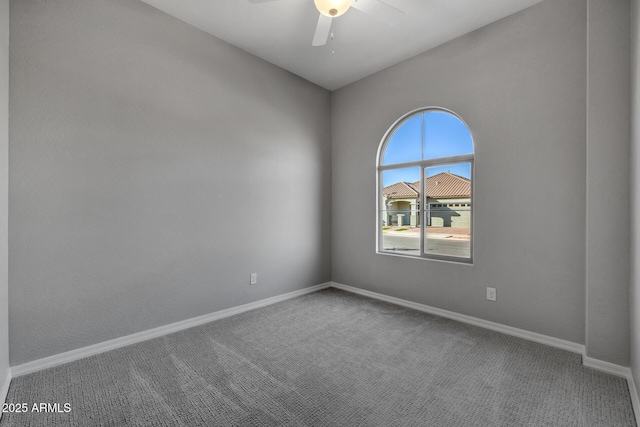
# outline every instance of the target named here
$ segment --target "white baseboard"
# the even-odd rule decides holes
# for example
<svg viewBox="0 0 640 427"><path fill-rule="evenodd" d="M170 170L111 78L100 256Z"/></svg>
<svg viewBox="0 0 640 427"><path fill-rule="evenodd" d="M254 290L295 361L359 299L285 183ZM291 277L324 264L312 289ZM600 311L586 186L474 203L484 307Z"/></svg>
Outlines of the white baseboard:
<svg viewBox="0 0 640 427"><path fill-rule="evenodd" d="M503 333L576 353L581 354L583 366L621 377L625 378L629 381L631 395L634 400L634 410L639 409L635 412L640 416L640 407L630 368L592 358L586 356L584 345L524 330L469 316L398 298L338 283L332 282L331 287L399 305L458 321ZM631 384L635 390L631 391Z"/></svg>
<svg viewBox="0 0 640 427"><path fill-rule="evenodd" d="M5 377L0 385L0 404L5 403L7 398L8 392L12 377L12 370L8 367ZM0 411L0 421L2 417L2 411Z"/></svg>
<svg viewBox="0 0 640 427"><path fill-rule="evenodd" d="M583 355L583 365L595 369L626 378L628 382L633 406L637 418L640 418L640 404L630 368L625 367L587 357L584 345L524 330L434 307L353 287L335 282L328 282L322 284L216 312L137 333L78 349L55 355L12 367L7 373L6 377L0 388L0 398L3 403L7 395L11 379L19 376L60 365L94 355L176 332L223 318L273 304L330 287L380 300L495 331Z"/></svg>
<svg viewBox="0 0 640 427"><path fill-rule="evenodd" d="M621 377L626 379L630 396L636 424L640 426L640 402L633 375L631 368L622 366L590 357L583 354L582 359L583 366Z"/></svg>
<svg viewBox="0 0 640 427"><path fill-rule="evenodd" d="M631 368L622 366L586 356L586 351L584 345L524 330L445 310L414 302L393 297L334 282L330 282L332 287L346 291L414 309L476 326L481 327L543 344L581 354L583 366L621 377L626 379L628 385L636 422L640 427L640 401Z"/></svg>
<svg viewBox="0 0 640 427"><path fill-rule="evenodd" d="M583 354L582 359L583 366L594 369L614 375L628 379L631 378L631 370L629 367L625 367L615 364L597 359L589 357Z"/></svg>
<svg viewBox="0 0 640 427"><path fill-rule="evenodd" d="M630 374L627 380L628 385L632 403L634 413L636 422L636 424L640 426L640 402L637 389L635 383L633 375L630 369L629 374Z"/></svg>
<svg viewBox="0 0 640 427"><path fill-rule="evenodd" d="M402 306L469 324L535 342L570 351L575 353L584 354L585 349L584 345L513 327L450 311L406 300L377 293L334 282L330 286L343 290Z"/></svg>
<svg viewBox="0 0 640 427"><path fill-rule="evenodd" d="M223 318L273 304L330 287L332 283L329 282L295 291L212 313L129 335L93 345L40 359L11 367L11 376L16 377L41 370L57 366L94 355L176 332Z"/></svg>

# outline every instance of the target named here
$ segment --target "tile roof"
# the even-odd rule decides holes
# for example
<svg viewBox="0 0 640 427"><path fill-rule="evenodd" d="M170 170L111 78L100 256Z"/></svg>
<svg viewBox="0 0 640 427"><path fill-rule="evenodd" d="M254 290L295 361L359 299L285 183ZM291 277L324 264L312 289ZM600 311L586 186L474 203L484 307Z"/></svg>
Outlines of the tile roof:
<svg viewBox="0 0 640 427"><path fill-rule="evenodd" d="M427 197L436 198L459 197L470 197L471 191L471 183L469 179L447 172L443 172L426 179ZM382 191L384 197L389 198L417 198L419 194L420 181L412 183L404 182L399 182L386 187Z"/></svg>
<svg viewBox="0 0 640 427"><path fill-rule="evenodd" d="M386 187L383 190L383 196L390 198L417 198L419 195L419 181L416 183L399 182Z"/></svg>
<svg viewBox="0 0 640 427"><path fill-rule="evenodd" d="M471 182L469 179L447 172L443 172L426 179L426 190L427 196L432 198L451 197L470 197L471 193Z"/></svg>

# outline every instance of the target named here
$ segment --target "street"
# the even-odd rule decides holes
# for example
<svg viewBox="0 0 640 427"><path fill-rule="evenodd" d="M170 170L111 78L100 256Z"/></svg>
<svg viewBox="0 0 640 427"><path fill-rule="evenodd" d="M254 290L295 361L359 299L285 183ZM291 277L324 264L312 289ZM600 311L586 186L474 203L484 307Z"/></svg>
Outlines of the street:
<svg viewBox="0 0 640 427"><path fill-rule="evenodd" d="M464 257L468 258L470 255L470 242L467 240L447 238L437 238L433 239L426 239L426 244L425 251L426 253L450 256ZM419 236L415 235L400 236L394 235L383 235L383 242L384 250L395 252L399 254L416 255L420 255L420 243Z"/></svg>

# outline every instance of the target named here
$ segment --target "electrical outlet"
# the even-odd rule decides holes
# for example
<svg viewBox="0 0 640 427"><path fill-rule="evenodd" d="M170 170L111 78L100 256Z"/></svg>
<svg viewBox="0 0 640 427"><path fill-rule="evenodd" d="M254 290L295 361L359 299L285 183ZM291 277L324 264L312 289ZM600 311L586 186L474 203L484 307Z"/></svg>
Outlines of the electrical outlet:
<svg viewBox="0 0 640 427"><path fill-rule="evenodd" d="M250 276L250 285L256 285L257 283L257 273L251 273Z"/></svg>
<svg viewBox="0 0 640 427"><path fill-rule="evenodd" d="M487 300L492 301L497 301L497 293L496 288L487 287L486 290L486 296Z"/></svg>

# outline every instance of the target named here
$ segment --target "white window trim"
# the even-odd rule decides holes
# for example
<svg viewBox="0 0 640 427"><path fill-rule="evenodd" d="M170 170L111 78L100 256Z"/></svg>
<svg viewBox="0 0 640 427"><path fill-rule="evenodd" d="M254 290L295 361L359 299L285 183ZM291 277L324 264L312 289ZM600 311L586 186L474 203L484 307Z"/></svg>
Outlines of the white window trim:
<svg viewBox="0 0 640 427"><path fill-rule="evenodd" d="M441 107L431 106L415 109L405 114L396 120L383 136L379 145L376 160L376 250L377 254L415 259L432 260L472 265L474 257L474 230L475 216L473 211L475 192L475 171L474 162L476 149L473 134L464 119L451 110ZM424 249L425 239L425 229L426 225L425 214L428 207L426 203L425 178L425 171L427 167L450 165L469 162L471 168L470 175L471 179L470 212L471 219L470 224L470 258L425 253ZM469 132L473 147L473 153L439 158L385 165L381 164L388 144L394 132L408 119L417 114L429 111L439 111L453 115L463 123ZM380 212L382 192L382 173L387 170L401 169L410 167L420 167L420 248L420 255L407 255L383 250L382 231Z"/></svg>

